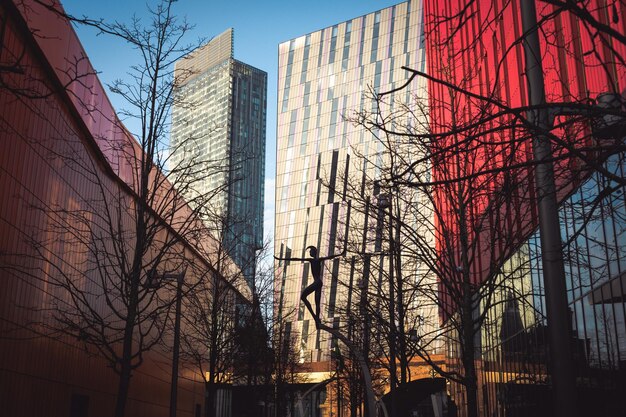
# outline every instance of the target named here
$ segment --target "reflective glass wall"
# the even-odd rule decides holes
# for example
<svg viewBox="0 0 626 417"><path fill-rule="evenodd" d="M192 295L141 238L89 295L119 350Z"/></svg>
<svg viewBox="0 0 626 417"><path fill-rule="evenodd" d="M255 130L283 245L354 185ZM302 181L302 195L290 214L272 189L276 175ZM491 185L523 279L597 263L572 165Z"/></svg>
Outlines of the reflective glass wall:
<svg viewBox="0 0 626 417"><path fill-rule="evenodd" d="M578 405L584 415L623 415L620 396L626 390L626 207L623 187L599 174L593 174L562 204L560 210L562 239L564 243L565 267L572 328L571 341L577 377ZM518 416L529 415L550 415L550 384L545 299L541 262L539 233L535 232L505 265L500 279L496 296L498 300L490 309L480 337L481 351L478 363L482 370L480 385L484 415ZM605 165L608 171L623 179L625 166L620 155L614 155Z"/></svg>
<svg viewBox="0 0 626 417"><path fill-rule="evenodd" d="M346 21L283 43L279 47L275 256L304 258L307 245L319 247L320 257L340 253L345 243L347 217L351 218L351 229L360 227L354 211L348 213L349 198L346 194L347 178L361 180L360 173L367 169L358 155L372 159L383 150L373 134L347 120L359 113L377 110L369 92L389 91L406 83L409 73L400 69L404 65L424 71L425 65L422 6L420 1L411 1ZM315 324L300 302L300 293L312 281L307 262L283 262L277 263L276 288L280 305L277 316L287 321L287 327L296 341L299 361L314 362L328 360L330 352L330 340L315 330ZM321 318L328 325L339 325L339 310L352 301L350 288L359 279L352 266L337 259L325 262ZM389 102L400 100L410 104L415 93L426 84L418 81L390 98ZM345 287L330 277L344 277Z"/></svg>

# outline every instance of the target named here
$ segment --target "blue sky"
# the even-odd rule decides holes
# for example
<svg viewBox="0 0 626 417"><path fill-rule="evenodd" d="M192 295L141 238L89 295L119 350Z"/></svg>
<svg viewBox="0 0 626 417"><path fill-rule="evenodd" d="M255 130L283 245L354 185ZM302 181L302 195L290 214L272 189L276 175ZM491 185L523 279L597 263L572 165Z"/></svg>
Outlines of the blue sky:
<svg viewBox="0 0 626 417"><path fill-rule="evenodd" d="M235 32L235 58L268 72L268 79L265 214L265 236L273 234L274 193L276 128L277 52L279 43L400 2L400 0L330 0L299 1L269 0L179 0L174 7L175 14L185 18L196 27L189 35L188 42L192 43L201 38L208 39L233 26ZM135 61L135 52L120 40L104 35L97 36L96 30L84 27L76 27L79 37L95 69L100 72L99 76L104 85L118 78L125 78L129 65ZM74 15L128 22L133 14L140 17L146 13L148 5L156 4L156 1L118 0L95 1L89 0L61 0L67 12ZM123 107L123 100L109 93L111 101L116 109Z"/></svg>

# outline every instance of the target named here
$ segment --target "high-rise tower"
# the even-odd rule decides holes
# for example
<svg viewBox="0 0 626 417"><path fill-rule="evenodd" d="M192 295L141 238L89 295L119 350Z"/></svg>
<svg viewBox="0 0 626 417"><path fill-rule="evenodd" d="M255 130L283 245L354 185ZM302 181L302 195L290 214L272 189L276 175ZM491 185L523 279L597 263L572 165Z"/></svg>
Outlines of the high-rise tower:
<svg viewBox="0 0 626 417"><path fill-rule="evenodd" d="M173 108L171 142L172 147L171 166L177 166L186 159L195 158L207 167L193 169L202 172L204 176L193 190L186 190L187 198L192 199L198 194L212 194L211 205L217 209L216 214L224 218L222 233L225 247L250 284L254 278L255 264L255 251L262 245L263 233L264 171L265 148L267 73L235 59L233 53L233 29L228 29L197 50L176 63L176 76L182 81L177 90L178 98Z"/></svg>
<svg viewBox="0 0 626 417"><path fill-rule="evenodd" d="M371 112L376 106L369 91L390 91L405 84L410 74L400 68L404 65L424 71L426 62L424 45L422 5L420 1L410 1L334 25L280 44L279 51L275 255L284 258L302 258L310 255L304 249L310 245L317 246L321 257L341 253L346 243L346 222L350 217L350 230L365 230L364 220L354 209L349 214L350 196L356 187L351 181L360 183L366 169L374 179L373 166L365 167L361 155L373 160L382 151L382 145L375 135L344 119L358 112ZM295 342L301 362L322 362L328 360L334 342L323 332L316 332L314 321L300 303L300 293L312 281L308 263L297 261L279 262L276 274L277 316L285 322L286 331ZM347 308L357 308L360 301L351 288L370 280L370 285L381 278L372 265L359 269L352 261L336 259L324 262L321 319L327 326L350 327L342 321ZM414 103L415 94L424 95L425 82L417 79L405 89L390 95L390 102ZM378 252L376 263L381 259L381 250L365 245L359 251ZM364 185L361 198L374 191ZM435 314L431 308L427 314Z"/></svg>

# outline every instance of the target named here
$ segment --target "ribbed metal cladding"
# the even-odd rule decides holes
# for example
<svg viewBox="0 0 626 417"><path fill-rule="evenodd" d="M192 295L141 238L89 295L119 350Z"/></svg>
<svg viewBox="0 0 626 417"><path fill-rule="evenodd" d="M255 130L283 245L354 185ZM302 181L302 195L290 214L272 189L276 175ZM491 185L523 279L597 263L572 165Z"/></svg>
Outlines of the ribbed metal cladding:
<svg viewBox="0 0 626 417"><path fill-rule="evenodd" d="M106 301L97 298L99 288L93 267L86 260L90 255L88 250L75 244L76 233L84 237L82 228L64 230L60 225L69 223L72 214L82 213L96 231L107 227L92 209L106 205L107 196L134 201L126 186L132 184L133 167L115 152L117 142L133 143L119 122L91 66L83 59L81 68L88 76L58 93L49 87L57 85L74 58L84 57L85 53L70 25L34 4L28 6L29 15L10 3L0 3L0 20L8 19L2 27L2 66L19 58L20 72L12 74L1 73L3 85L0 89L0 407L2 416L67 416L71 409L80 415L113 415L118 377L94 349L74 336L61 336L42 331L46 325L54 325L54 300L68 300L68 295L55 286L52 279L59 270L76 277L75 284L93 296L93 307L104 316L108 314ZM159 347L146 354L143 363L133 376L127 415L147 417L166 416L168 411L171 351ZM179 379L179 413L189 415L204 402L202 378L191 368L183 364L187 377ZM120 224L132 225L131 216L121 216ZM78 106L81 102L93 104L97 111ZM41 97L31 99L22 93L34 91ZM97 177L103 189L93 181Z"/></svg>

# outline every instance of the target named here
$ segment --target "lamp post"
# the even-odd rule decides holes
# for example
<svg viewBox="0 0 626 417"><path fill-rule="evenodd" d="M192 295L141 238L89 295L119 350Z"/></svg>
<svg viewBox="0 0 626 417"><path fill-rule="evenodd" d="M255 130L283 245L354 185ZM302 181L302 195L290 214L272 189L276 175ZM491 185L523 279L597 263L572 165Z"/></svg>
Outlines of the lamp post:
<svg viewBox="0 0 626 417"><path fill-rule="evenodd" d="M522 0L520 4L522 17L522 26L524 34L524 50L526 66L526 75L529 93L529 104L540 108L529 112L529 119L538 131L533 141L533 153L536 164L535 177L538 200L539 224L549 337L551 373L553 390L554 415L558 417L570 417L576 415L576 393L571 342L571 335L564 267L554 172L551 147L549 138L541 132L549 130L552 125L550 111L545 107L546 101L535 5L534 0Z"/></svg>
<svg viewBox="0 0 626 417"><path fill-rule="evenodd" d="M396 405L396 399L394 394L397 377L396 362L396 342L397 332L395 314L395 299L394 276L394 271L393 258L394 254L393 217L391 195L387 193L382 193L378 195L378 207L382 210L389 209L389 273L389 323L390 327L389 348L390 381L391 411L391 416L395 417L397 408Z"/></svg>
<svg viewBox="0 0 626 417"><path fill-rule="evenodd" d="M367 362L369 356L369 352L368 350L370 341L369 338L369 321L367 317L367 304L368 278L368 274L364 274L362 279L358 279L358 287L360 291L360 297L359 306L363 336L363 344L362 348L364 360L366 361L366 365L370 365ZM368 401L364 401L364 406L363 415L370 416ZM359 389L361 389L361 380L359 380ZM366 391L365 395L366 399L369 394ZM367 390L367 387L363 388Z"/></svg>

